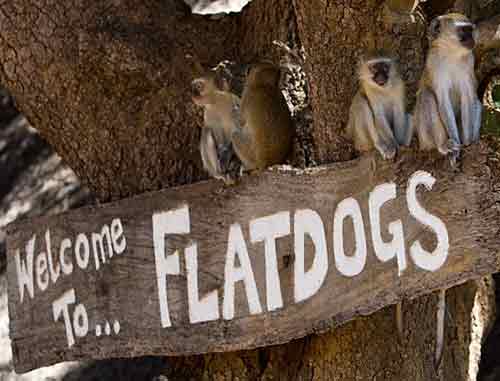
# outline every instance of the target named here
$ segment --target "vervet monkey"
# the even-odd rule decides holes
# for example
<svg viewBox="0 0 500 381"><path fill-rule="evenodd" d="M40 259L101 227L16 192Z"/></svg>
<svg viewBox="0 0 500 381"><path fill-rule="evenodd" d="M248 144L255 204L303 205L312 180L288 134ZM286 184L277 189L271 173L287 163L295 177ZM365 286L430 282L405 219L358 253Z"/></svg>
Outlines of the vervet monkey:
<svg viewBox="0 0 500 381"><path fill-rule="evenodd" d="M262 170L271 165L283 163L292 149L294 130L291 117L287 104L279 87L280 75L280 68L270 63L259 63L251 67L247 76L241 100L241 111L240 122L235 128L232 134L232 142L236 153L247 171Z"/></svg>
<svg viewBox="0 0 500 381"><path fill-rule="evenodd" d="M478 33L474 24L464 15L454 13L436 17L431 23L428 32L431 46L417 96L417 101L413 119L413 124L417 131L420 149L425 150L437 149L442 155L450 155L450 159L453 165L459 156L461 148L479 140L482 114L482 106L477 95L477 82L474 70L474 56L473 51L478 38ZM442 289L439 293L437 313L437 331L435 357L435 367L439 367L442 358L444 346L446 299L446 290Z"/></svg>
<svg viewBox="0 0 500 381"><path fill-rule="evenodd" d="M477 95L477 82L474 70L474 57L473 52L477 39L477 31L475 25L464 15L454 13L437 17L431 23L429 29L429 38L431 42L431 46L417 96L417 101L414 116L414 125L417 131L420 149L425 150L437 149L442 155L449 155L453 164L459 156L461 148L479 140L480 134L482 107Z"/></svg>
<svg viewBox="0 0 500 381"><path fill-rule="evenodd" d="M229 86L225 80L218 80L215 72L209 71L202 76L193 80L191 85L192 91L192 99L195 104L204 108L204 125L202 129L200 143L200 151L204 167L212 177L223 180L227 184L232 184L240 168L240 163L234 152L231 141L231 135L239 117L240 99L229 91Z"/></svg>
<svg viewBox="0 0 500 381"><path fill-rule="evenodd" d="M364 152L376 149L384 159L393 159L399 145L410 145L412 137L412 130L410 124L410 119L405 109L405 85L399 73L394 59L388 54L380 50L374 50L365 55L360 61L358 74L359 78L359 89L351 103L349 121L347 127L347 134L354 142L355 148L359 151Z"/></svg>

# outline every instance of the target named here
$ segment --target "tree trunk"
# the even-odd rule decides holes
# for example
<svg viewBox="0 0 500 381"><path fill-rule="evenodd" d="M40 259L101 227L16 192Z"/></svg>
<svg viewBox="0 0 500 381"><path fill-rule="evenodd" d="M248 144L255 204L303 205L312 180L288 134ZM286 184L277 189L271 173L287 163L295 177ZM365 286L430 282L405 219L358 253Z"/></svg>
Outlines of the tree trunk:
<svg viewBox="0 0 500 381"><path fill-rule="evenodd" d="M313 121L312 134L316 162L347 160L352 157L352 149L340 138L346 122L348 107L356 88L355 73L358 53L375 43L391 47L400 57L403 75L409 84L409 94L413 94L423 65L426 44L424 19L391 14L381 0L316 1L254 0L241 13L216 20L192 15L184 2L172 0L65 0L8 0L0 5L0 79L13 93L20 109L101 201L121 198L178 184L194 182L204 177L198 151L199 128L202 114L190 102L188 90L192 77L184 58L186 53L193 53L210 65L228 59L243 63L265 57L278 58L271 45L274 39L304 47ZM216 354L191 358L170 358L166 372L172 380L416 380L467 380L472 309L476 286L469 284L450 291L447 296L452 318L448 325L444 362L438 374L433 367L436 298L432 295L404 304L406 337L402 344L397 343L393 308L388 308L369 317L354 321L326 335L314 336L282 346L240 353Z"/></svg>
<svg viewBox="0 0 500 381"><path fill-rule="evenodd" d="M0 11L0 45L2 49L1 80L13 92L21 110L90 188L102 200L116 199L147 191L198 180L203 176L198 151L199 128L201 115L190 100L188 89L192 79L184 54L194 53L205 62L214 64L224 59L249 60L261 56L269 51L273 39L287 40L294 25L291 4L283 0L261 1L240 16L227 17L215 22L199 16L191 16L189 8L182 2L173 0L159 1L67 1L63 2L30 0L18 0L2 4Z"/></svg>

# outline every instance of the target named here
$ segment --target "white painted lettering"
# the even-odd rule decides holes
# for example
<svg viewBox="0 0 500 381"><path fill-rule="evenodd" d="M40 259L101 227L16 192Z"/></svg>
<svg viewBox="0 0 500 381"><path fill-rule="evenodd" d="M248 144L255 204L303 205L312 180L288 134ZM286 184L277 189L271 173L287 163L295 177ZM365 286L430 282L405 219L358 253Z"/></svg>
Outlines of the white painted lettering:
<svg viewBox="0 0 500 381"><path fill-rule="evenodd" d="M58 321L62 312L66 333L68 347L72 347L74 345L75 341L69 313L69 304L74 304L76 301L75 289L71 289L63 294L61 297L54 301L52 305L54 322Z"/></svg>
<svg viewBox="0 0 500 381"><path fill-rule="evenodd" d="M33 268L34 250L36 238L36 235L33 236L26 245L26 262L22 261L20 257L20 250L16 250L15 260L17 273L18 285L20 296L20 301L22 304L24 297L24 288L26 288L30 297L33 298L34 296L34 289Z"/></svg>
<svg viewBox="0 0 500 381"><path fill-rule="evenodd" d="M367 250L364 226L360 207L357 201L353 198L347 198L339 203L335 212L333 228L334 254L337 268L344 276L352 277L361 273L366 263ZM355 250L353 256L346 256L344 249L344 231L343 227L344 221L349 216L352 220L355 236Z"/></svg>
<svg viewBox="0 0 500 381"><path fill-rule="evenodd" d="M57 261L55 262L56 266L54 266L54 263L52 255L51 245L50 230L47 229L45 235L47 259L48 259L50 276L52 283L56 283L56 282L60 275L61 271L60 265Z"/></svg>
<svg viewBox="0 0 500 381"><path fill-rule="evenodd" d="M197 249L197 245L193 244L186 248L185 253L185 258L187 274L188 295L189 317L191 323L198 323L212 321L219 319L219 315L218 294L217 290L213 290L201 299L199 297L198 274L198 263L197 258L198 254Z"/></svg>
<svg viewBox="0 0 500 381"><path fill-rule="evenodd" d="M92 233L91 238L92 236L92 241L93 251L95 262L96 270L99 270L101 262L106 264L106 252L104 246L104 239L107 243L107 249L110 259L113 255L113 249L111 239L110 229L109 229L108 225L104 225L101 230L101 234L96 233ZM100 251L100 257L98 256Z"/></svg>
<svg viewBox="0 0 500 381"><path fill-rule="evenodd" d="M262 309L253 272L246 245L241 228L239 224L233 224L230 228L227 251L226 255L225 270L224 298L223 305L223 319L230 320L234 318L235 310L235 283L243 280L245 288L249 309L251 315L262 313ZM237 255L241 266L236 267L235 260Z"/></svg>
<svg viewBox="0 0 500 381"><path fill-rule="evenodd" d="M88 315L86 310L83 304L78 304L75 308L73 315L73 326L75 335L80 338L86 336L89 330L89 326Z"/></svg>
<svg viewBox="0 0 500 381"><path fill-rule="evenodd" d="M442 220L426 211L419 203L417 197L417 187L422 184L429 190L431 190L436 180L430 173L423 171L418 171L413 174L409 180L407 190L407 201L409 210L412 216L424 225L434 230L438 242L435 250L431 253L423 249L419 241L414 242L410 249L410 255L417 266L428 271L437 271L446 261L449 248L449 239L446 227Z"/></svg>
<svg viewBox="0 0 500 381"><path fill-rule="evenodd" d="M47 289L50 280L48 270L48 264L47 260L46 253L42 252L37 255L36 260L36 265L37 283L38 287L41 291L45 291Z"/></svg>
<svg viewBox="0 0 500 381"><path fill-rule="evenodd" d="M154 213L152 217L154 248L155 260L159 298L161 322L163 328L171 326L171 323L168 304L167 289L167 275L180 275L180 267L179 252L177 251L170 255L166 255L165 237L169 234L186 234L190 232L190 218L188 206L187 205L176 210L158 213Z"/></svg>
<svg viewBox="0 0 500 381"><path fill-rule="evenodd" d="M310 210L297 210L294 216L294 240L295 254L294 279L294 298L296 303L306 300L316 294L325 280L328 270L328 256L325 231L322 219L317 212ZM305 272L305 238L306 234L310 237L314 245L315 249L313 262L309 270Z"/></svg>
<svg viewBox="0 0 500 381"><path fill-rule="evenodd" d="M387 243L383 241L381 233L381 225L380 210L384 204L391 200L395 200L397 196L396 189L396 184L392 183L387 183L378 186L369 194L369 214L371 227L373 246L375 254L380 261L386 262L396 257L400 276L407 266L406 259L405 238L404 240L403 224L400 219L389 223L388 230L393 238L391 242Z"/></svg>
<svg viewBox="0 0 500 381"><path fill-rule="evenodd" d="M83 270L87 268L89 261L90 251L89 242L85 234L82 233L77 236L75 244L75 254L77 263L79 267Z"/></svg>
<svg viewBox="0 0 500 381"><path fill-rule="evenodd" d="M250 223L250 235L252 243L264 241L265 247L265 264L266 276L267 308L269 312L283 307L283 302L279 275L277 259L276 243L276 239L290 235L290 212L281 212L276 214L253 220Z"/></svg>
<svg viewBox="0 0 500 381"><path fill-rule="evenodd" d="M66 238L61 241L59 252L59 261L61 265L62 271L65 275L70 275L73 271L73 265L70 259L68 262L66 259L67 258L65 254L66 250L70 249L72 245L72 241L68 238Z"/></svg>
<svg viewBox="0 0 500 381"><path fill-rule="evenodd" d="M111 227L111 233L114 251L118 255L123 253L125 251L127 243L126 244L126 239L123 233L124 233L123 227L120 219L118 218L112 220Z"/></svg>

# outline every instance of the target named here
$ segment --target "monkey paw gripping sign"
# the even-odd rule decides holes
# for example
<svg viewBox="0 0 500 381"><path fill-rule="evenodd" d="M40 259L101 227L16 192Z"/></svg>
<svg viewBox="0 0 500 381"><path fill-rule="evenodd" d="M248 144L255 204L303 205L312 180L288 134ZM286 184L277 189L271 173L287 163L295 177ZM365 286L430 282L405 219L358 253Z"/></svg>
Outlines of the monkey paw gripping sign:
<svg viewBox="0 0 500 381"><path fill-rule="evenodd" d="M238 186L221 189L214 181L167 190L97 207L87 207L57 216L16 223L9 228L8 250L9 307L14 358L17 371L25 371L64 360L149 355L179 355L245 349L286 342L311 333L328 329L362 314L370 313L390 304L493 272L497 262L491 248L497 238L488 226L496 217L481 207L489 180L488 175L469 168L458 174L450 171L431 169L434 165L409 156L395 165L388 165L373 156L344 165L331 166L302 173L278 170L245 179Z"/></svg>

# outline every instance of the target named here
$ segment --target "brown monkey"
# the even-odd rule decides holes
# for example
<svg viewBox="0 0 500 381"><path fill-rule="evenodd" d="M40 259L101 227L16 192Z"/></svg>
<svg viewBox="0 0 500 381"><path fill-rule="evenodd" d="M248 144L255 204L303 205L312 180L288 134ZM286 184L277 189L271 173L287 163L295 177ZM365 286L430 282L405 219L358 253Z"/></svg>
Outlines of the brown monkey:
<svg viewBox="0 0 500 381"><path fill-rule="evenodd" d="M395 155L399 145L409 145L413 136L409 117L405 110L405 86L396 66L395 60L386 52L379 50L369 51L360 61L359 68L359 89L351 104L349 121L347 127L347 134L354 142L355 148L359 151L364 152L376 149L384 159L392 159Z"/></svg>
<svg viewBox="0 0 500 381"><path fill-rule="evenodd" d="M280 68L268 63L259 63L250 68L246 81L241 100L241 113L239 121L232 134L232 142L236 153L242 162L246 170L250 171L257 170L262 170L271 165L283 163L291 151L294 133L294 129L288 107L279 87Z"/></svg>

